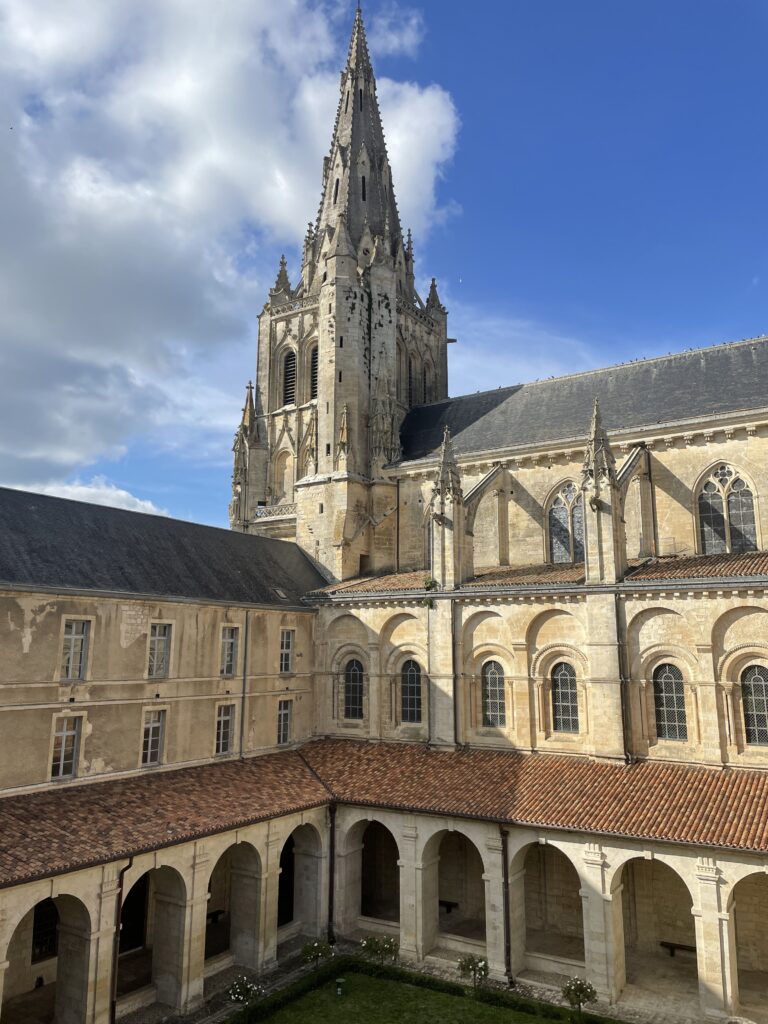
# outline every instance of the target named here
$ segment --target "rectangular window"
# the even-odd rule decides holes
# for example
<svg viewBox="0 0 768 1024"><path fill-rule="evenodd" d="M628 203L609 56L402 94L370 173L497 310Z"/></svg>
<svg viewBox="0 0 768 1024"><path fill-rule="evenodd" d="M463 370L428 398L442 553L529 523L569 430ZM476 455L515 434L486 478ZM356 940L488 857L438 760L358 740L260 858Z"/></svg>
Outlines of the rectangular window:
<svg viewBox="0 0 768 1024"><path fill-rule="evenodd" d="M235 704L221 705L217 710L216 729L216 736L215 751L216 755L224 755L232 752L234 730Z"/></svg>
<svg viewBox="0 0 768 1024"><path fill-rule="evenodd" d="M222 631L221 648L220 675L226 677L235 675L237 665L238 627L232 626L225 626Z"/></svg>
<svg viewBox="0 0 768 1024"><path fill-rule="evenodd" d="M87 660L90 625L89 620L79 620L69 619L65 620L61 669L61 678L69 680L80 680L85 678L87 666Z"/></svg>
<svg viewBox="0 0 768 1024"><path fill-rule="evenodd" d="M280 657L280 661L279 670L281 674L293 673L293 655L295 630L281 630Z"/></svg>
<svg viewBox="0 0 768 1024"><path fill-rule="evenodd" d="M55 719L55 727L51 774L51 780L73 778L76 774L81 732L81 717L60 716Z"/></svg>
<svg viewBox="0 0 768 1024"><path fill-rule="evenodd" d="M290 743L291 739L292 700L280 700L278 708L277 739L278 745L284 745Z"/></svg>
<svg viewBox="0 0 768 1024"><path fill-rule="evenodd" d="M163 678L168 676L170 667L170 660L172 628L170 624L152 623L150 629L150 639L148 669L148 677L153 678Z"/></svg>
<svg viewBox="0 0 768 1024"><path fill-rule="evenodd" d="M164 742L165 710L150 710L145 712L144 717L142 752L141 765L155 765L161 763Z"/></svg>

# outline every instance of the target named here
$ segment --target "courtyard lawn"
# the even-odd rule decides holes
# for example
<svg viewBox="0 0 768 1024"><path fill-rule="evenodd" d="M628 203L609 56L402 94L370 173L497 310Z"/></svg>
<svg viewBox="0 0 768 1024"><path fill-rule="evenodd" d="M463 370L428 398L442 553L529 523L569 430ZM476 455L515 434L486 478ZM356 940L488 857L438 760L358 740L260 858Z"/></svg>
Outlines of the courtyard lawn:
<svg viewBox="0 0 768 1024"><path fill-rule="evenodd" d="M325 985L276 1012L269 1020L269 1024L400 1024L524 1024L541 1023L542 1018L477 1002L472 996L461 997L396 982L349 972L344 975L344 996L337 996L335 982Z"/></svg>

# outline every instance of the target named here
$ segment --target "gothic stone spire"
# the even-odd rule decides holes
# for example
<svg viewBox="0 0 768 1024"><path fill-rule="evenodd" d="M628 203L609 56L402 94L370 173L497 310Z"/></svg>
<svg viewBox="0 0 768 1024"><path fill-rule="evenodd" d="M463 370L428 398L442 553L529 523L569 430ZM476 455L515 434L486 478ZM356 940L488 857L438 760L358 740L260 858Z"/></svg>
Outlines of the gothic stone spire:
<svg viewBox="0 0 768 1024"><path fill-rule="evenodd" d="M607 435L603 426L597 397L595 396L589 436L582 472L584 481L614 483L616 478L615 459Z"/></svg>
<svg viewBox="0 0 768 1024"><path fill-rule="evenodd" d="M342 72L340 98L329 157L325 159L323 191L315 235L315 257L319 257L324 243L335 233L339 218L343 213L351 242L357 250L360 245L366 222L372 236L384 238L388 224L391 256L402 241L399 217L391 181L391 174L376 93L376 84L368 50L362 13L358 7L355 17L346 65Z"/></svg>
<svg viewBox="0 0 768 1024"><path fill-rule="evenodd" d="M449 498L460 502L462 498L462 492L459 469L449 429L446 424L440 451L437 475L433 489L433 495L444 499Z"/></svg>

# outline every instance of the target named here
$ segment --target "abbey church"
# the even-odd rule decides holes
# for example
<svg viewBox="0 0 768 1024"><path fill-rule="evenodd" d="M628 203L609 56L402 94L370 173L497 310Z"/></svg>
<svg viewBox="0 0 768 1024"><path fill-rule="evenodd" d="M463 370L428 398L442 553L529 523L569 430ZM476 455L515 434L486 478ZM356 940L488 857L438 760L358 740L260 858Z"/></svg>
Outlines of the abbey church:
<svg viewBox="0 0 768 1024"><path fill-rule="evenodd" d="M0 488L0 1024L104 1024L193 1011L234 968L267 978L310 937L353 941L371 933L395 937L406 963L448 969L469 952L486 957L493 981L526 984L548 999L572 976L587 978L598 991L600 1012L636 1022L684 1024L735 1017L768 1024L768 336L453 398L448 377L449 321L434 278L425 299L416 288L415 241L400 222L362 14L357 10L316 215L304 239L300 279L292 283L284 259L259 318L258 365L236 434L229 530Z"/></svg>

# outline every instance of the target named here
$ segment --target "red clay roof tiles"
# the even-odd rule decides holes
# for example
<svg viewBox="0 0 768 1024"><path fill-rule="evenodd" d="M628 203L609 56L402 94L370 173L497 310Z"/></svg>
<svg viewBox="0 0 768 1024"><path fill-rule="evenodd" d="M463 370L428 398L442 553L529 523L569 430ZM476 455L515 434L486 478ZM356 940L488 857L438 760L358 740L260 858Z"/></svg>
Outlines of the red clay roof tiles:
<svg viewBox="0 0 768 1024"><path fill-rule="evenodd" d="M4 887L126 857L328 803L331 798L344 803L507 822L514 824L768 853L768 771L708 768L648 761L630 765L546 754L525 755L511 751L435 751L421 745L320 739L300 749L234 761L0 799L0 886Z"/></svg>
<svg viewBox="0 0 768 1024"><path fill-rule="evenodd" d="M768 577L768 551L759 551L740 554L724 555L705 555L681 557L668 556L655 559L642 565L629 576L627 582L675 579L697 580L716 577L730 579L761 576Z"/></svg>

